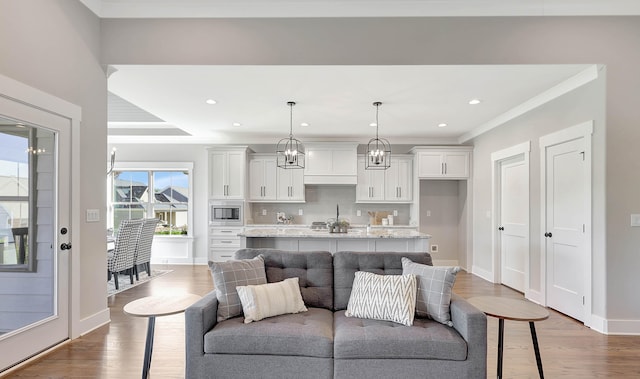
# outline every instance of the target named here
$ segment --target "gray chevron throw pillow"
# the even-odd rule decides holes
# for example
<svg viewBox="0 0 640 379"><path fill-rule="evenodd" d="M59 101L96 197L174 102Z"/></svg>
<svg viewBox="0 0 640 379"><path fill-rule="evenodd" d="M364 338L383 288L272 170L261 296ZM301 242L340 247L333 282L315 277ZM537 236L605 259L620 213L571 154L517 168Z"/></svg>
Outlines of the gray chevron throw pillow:
<svg viewBox="0 0 640 379"><path fill-rule="evenodd" d="M355 317L396 322L410 327L414 321L417 288L415 275L378 275L373 273L358 271L355 276L345 315L349 317Z"/></svg>

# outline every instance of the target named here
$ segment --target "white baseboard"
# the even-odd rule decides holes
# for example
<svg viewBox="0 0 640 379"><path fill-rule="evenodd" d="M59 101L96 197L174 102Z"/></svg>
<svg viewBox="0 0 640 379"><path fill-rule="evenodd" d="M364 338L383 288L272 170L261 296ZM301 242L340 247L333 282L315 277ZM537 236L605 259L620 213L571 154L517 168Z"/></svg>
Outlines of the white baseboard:
<svg viewBox="0 0 640 379"><path fill-rule="evenodd" d="M208 265L208 258L206 257L196 257L195 259L194 257L193 265Z"/></svg>
<svg viewBox="0 0 640 379"><path fill-rule="evenodd" d="M172 257L153 258L152 256L150 264L155 265L163 265L167 264L172 265L193 265L194 263L194 258Z"/></svg>
<svg viewBox="0 0 640 379"><path fill-rule="evenodd" d="M433 261L433 265L436 266L459 266L458 262L460 261L456 260L442 260L434 259Z"/></svg>
<svg viewBox="0 0 640 379"><path fill-rule="evenodd" d="M640 335L640 320L619 320L605 319L596 315L592 315L591 323L590 327L599 332L608 335Z"/></svg>
<svg viewBox="0 0 640 379"><path fill-rule="evenodd" d="M543 304L543 298L542 293L536 290L528 289L529 290L525 290L525 298L526 298L531 301L541 305Z"/></svg>
<svg viewBox="0 0 640 379"><path fill-rule="evenodd" d="M492 283L494 283L493 277L493 273L490 271L481 268L477 266L472 266L472 273L477 276L486 280Z"/></svg>
<svg viewBox="0 0 640 379"><path fill-rule="evenodd" d="M110 312L109 307L103 310L81 320L79 326L80 326L79 331L80 337L110 322Z"/></svg>

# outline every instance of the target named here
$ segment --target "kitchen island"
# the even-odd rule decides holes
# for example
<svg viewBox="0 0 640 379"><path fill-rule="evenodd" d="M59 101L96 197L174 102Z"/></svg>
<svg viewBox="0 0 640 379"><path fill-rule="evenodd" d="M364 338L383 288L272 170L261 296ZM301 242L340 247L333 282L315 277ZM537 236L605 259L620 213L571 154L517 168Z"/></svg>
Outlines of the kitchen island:
<svg viewBox="0 0 640 379"><path fill-rule="evenodd" d="M411 229L373 229L369 231L363 228L351 229L346 233L330 233L326 230L319 230L302 227L284 227L258 227L254 228L248 227L240 235L242 248L273 248L292 251L328 251L332 253L339 251L417 252L429 252L429 247L428 241L431 236Z"/></svg>

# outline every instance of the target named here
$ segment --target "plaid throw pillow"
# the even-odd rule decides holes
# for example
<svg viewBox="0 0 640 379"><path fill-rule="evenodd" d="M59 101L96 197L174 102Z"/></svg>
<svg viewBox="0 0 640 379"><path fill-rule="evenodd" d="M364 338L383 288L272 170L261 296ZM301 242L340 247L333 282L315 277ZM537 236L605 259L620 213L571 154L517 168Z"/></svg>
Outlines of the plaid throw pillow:
<svg viewBox="0 0 640 379"><path fill-rule="evenodd" d="M218 306L217 321L219 322L242 314L242 305L236 287L239 286L267 284L263 255L260 255L252 259L244 260L232 260L224 262L215 262L209 261L209 266L212 276L218 302Z"/></svg>
<svg viewBox="0 0 640 379"><path fill-rule="evenodd" d="M415 274L417 281L417 292L416 315L420 317L427 317L449 326L453 326L450 315L450 304L452 292L456 277L456 274L460 271L460 267L437 267L415 263L404 257L402 259L403 274Z"/></svg>

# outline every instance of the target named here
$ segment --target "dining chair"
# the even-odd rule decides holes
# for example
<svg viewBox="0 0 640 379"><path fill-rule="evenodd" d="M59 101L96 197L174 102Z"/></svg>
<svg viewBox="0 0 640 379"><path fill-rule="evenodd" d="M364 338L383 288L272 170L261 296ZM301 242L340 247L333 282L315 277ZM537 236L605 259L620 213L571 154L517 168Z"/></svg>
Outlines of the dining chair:
<svg viewBox="0 0 640 379"><path fill-rule="evenodd" d="M150 262L153 239L155 234L156 226L160 220L156 218L151 218L147 219L144 219L141 231L136 247L134 266L136 280L139 280L139 271L141 264L149 276L151 276Z"/></svg>
<svg viewBox="0 0 640 379"><path fill-rule="evenodd" d="M12 228L12 234L13 234L16 253L17 264L26 264L28 245L28 227L18 227L16 228Z"/></svg>
<svg viewBox="0 0 640 379"><path fill-rule="evenodd" d="M115 288L119 290L118 273L126 271L129 275L131 284L134 283L133 277L136 246L139 238L143 223L143 219L136 219L134 220L125 220L121 221L118 231L116 235L115 246L113 250L107 253L107 280L109 281L114 276Z"/></svg>

